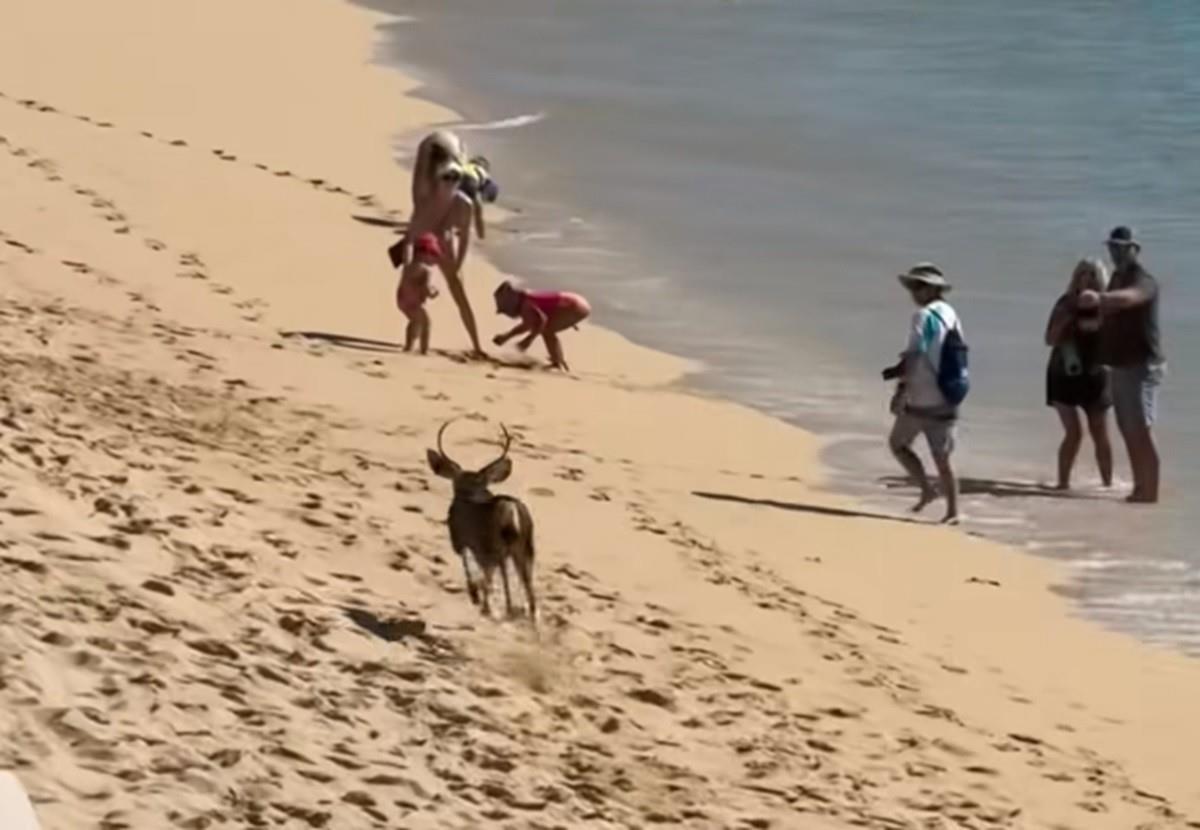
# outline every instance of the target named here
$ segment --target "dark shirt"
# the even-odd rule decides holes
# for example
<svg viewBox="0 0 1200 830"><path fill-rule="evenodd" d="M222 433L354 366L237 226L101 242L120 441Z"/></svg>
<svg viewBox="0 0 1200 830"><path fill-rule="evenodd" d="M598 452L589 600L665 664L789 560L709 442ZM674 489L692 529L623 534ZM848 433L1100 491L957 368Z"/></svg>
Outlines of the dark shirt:
<svg viewBox="0 0 1200 830"><path fill-rule="evenodd" d="M1164 358L1161 342L1158 307L1159 303L1159 288L1157 280L1138 263L1134 263L1114 271L1108 290L1113 291L1136 288L1148 296L1149 300L1133 307L1105 312L1102 333L1103 356L1105 364L1116 367L1129 367L1162 362Z"/></svg>
<svg viewBox="0 0 1200 830"><path fill-rule="evenodd" d="M1063 331L1059 342L1052 349L1049 367L1051 372L1057 375L1070 375L1066 353L1067 344L1073 345L1078 361L1077 373L1091 376L1104 371L1104 365L1101 361L1101 331L1085 331L1079 327L1077 320L1087 312L1075 312L1075 319ZM1065 294L1057 301L1052 313L1052 317L1071 313L1072 299Z"/></svg>

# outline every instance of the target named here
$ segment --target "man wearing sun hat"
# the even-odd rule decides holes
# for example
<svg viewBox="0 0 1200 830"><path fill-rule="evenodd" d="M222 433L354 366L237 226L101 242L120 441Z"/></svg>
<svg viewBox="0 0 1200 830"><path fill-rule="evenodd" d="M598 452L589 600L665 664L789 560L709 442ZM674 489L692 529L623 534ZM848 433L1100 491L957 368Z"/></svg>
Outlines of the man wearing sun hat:
<svg viewBox="0 0 1200 830"><path fill-rule="evenodd" d="M939 368L947 336L952 330L962 331L957 312L942 298L952 288L940 269L932 263L924 262L916 265L898 277L918 307L911 319L905 348L898 367L900 378L893 409L895 420L889 439L889 447L904 469L920 488L921 494L913 510L920 511L937 497L937 493L930 483L921 460L911 448L918 435L924 434L936 466L948 508L942 522L957 522L957 480L950 460L955 444L957 406L947 400L939 383Z"/></svg>
<svg viewBox="0 0 1200 830"><path fill-rule="evenodd" d="M1128 501L1136 503L1157 503L1159 491L1159 457L1152 432L1156 416L1158 389L1165 375L1166 365L1161 339L1158 308L1160 291L1157 280L1143 268L1139 260L1141 246L1131 228L1119 225L1113 229L1105 243L1115 268L1108 289L1098 295L1102 317L1101 344L1105 363L1111 367L1111 384L1115 415L1129 455L1134 485Z"/></svg>

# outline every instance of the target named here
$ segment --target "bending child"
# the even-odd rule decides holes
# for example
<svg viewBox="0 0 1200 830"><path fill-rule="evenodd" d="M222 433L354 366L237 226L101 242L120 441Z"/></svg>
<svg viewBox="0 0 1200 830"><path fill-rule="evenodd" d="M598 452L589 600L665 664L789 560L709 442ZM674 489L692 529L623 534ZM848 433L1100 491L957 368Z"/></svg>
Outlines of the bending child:
<svg viewBox="0 0 1200 830"><path fill-rule="evenodd" d="M432 284L432 270L438 266L442 258L441 246L436 235L432 233L424 233L417 238L413 246L413 257L402 269L396 297L397 306L408 319L404 350L410 352L419 338L421 354L426 354L429 346L431 323L424 304L429 299L438 295Z"/></svg>
<svg viewBox="0 0 1200 830"><path fill-rule="evenodd" d="M590 306L583 297L573 293L552 291L530 291L516 287L506 280L494 292L497 313L520 319L521 323L511 330L492 339L498 347L520 334L526 335L517 344L518 349L525 351L539 335L543 338L551 360L551 367L569 371L558 334L565 329L575 327L590 315Z"/></svg>

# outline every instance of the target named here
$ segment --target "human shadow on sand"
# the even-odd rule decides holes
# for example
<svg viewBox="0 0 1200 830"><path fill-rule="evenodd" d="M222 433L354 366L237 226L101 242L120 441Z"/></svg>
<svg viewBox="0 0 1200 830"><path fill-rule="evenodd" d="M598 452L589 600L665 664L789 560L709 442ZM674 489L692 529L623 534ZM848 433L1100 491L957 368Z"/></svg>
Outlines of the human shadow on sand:
<svg viewBox="0 0 1200 830"><path fill-rule="evenodd" d="M376 352L397 352L403 350L403 343L387 341L331 332L317 331L281 331L280 336L287 338L300 338L328 343L334 346Z"/></svg>
<svg viewBox="0 0 1200 830"><path fill-rule="evenodd" d="M1091 491L1062 491L1040 483L1027 481L981 478L960 477L958 481L960 495L981 495L999 498L1037 498L1063 500L1101 500L1110 497L1103 493ZM915 487L914 483L902 476L884 476L878 480L889 489Z"/></svg>
<svg viewBox="0 0 1200 830"><path fill-rule="evenodd" d="M356 221L374 227L378 227L392 229L402 233L407 230L408 225L408 221L394 220L380 217L366 216L352 213L351 218Z"/></svg>
<svg viewBox="0 0 1200 830"><path fill-rule="evenodd" d="M853 518L905 523L922 524L926 523L915 518L819 505L749 497L732 494L703 491L693 491L692 495L700 498L717 501L730 502L753 506L762 506L777 509L840 518Z"/></svg>
<svg viewBox="0 0 1200 830"><path fill-rule="evenodd" d="M286 339L297 338L326 343L336 347L376 353L404 353L402 343L333 332L310 330L279 331L280 336ZM481 358L476 358L466 352L437 349L431 349L431 354L461 364L476 362L489 364L495 368L516 369L529 371L541 369L549 371L548 364L528 355L517 357L504 358L491 355Z"/></svg>

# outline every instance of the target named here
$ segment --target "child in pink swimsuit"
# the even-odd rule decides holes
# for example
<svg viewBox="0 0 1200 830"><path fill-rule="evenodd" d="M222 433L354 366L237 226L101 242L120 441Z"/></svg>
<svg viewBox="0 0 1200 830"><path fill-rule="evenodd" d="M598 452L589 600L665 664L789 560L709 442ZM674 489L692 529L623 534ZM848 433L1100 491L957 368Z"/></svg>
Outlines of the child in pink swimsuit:
<svg viewBox="0 0 1200 830"><path fill-rule="evenodd" d="M573 293L552 291L531 291L518 288L506 280L494 292L497 313L520 319L521 323L511 330L492 339L498 347L520 334L526 335L517 345L519 350L525 351L539 335L544 339L551 361L551 367L569 371L558 336L559 332L576 326L590 315L590 306L582 296Z"/></svg>
<svg viewBox="0 0 1200 830"><path fill-rule="evenodd" d="M432 232L418 236L413 246L413 259L403 266L396 296L397 306L408 319L404 351L410 351L419 338L422 355L428 352L431 325L428 314L424 307L427 300L437 294L431 283L433 269L437 267L443 257L439 239Z"/></svg>

